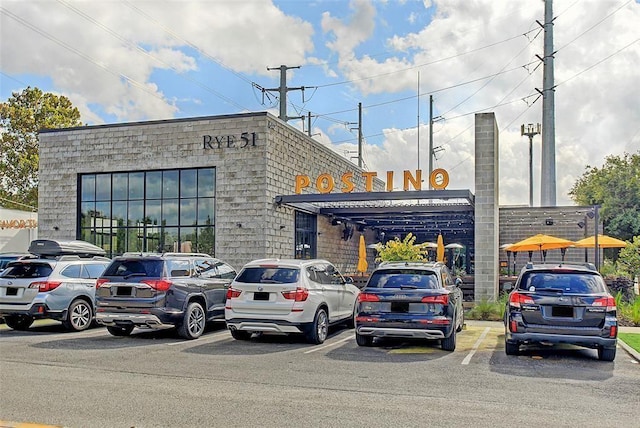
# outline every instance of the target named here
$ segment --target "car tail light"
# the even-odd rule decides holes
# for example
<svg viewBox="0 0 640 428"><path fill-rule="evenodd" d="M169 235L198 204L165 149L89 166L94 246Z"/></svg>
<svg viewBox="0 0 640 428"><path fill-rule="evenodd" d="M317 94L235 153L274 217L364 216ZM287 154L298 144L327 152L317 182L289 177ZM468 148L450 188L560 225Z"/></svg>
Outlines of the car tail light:
<svg viewBox="0 0 640 428"><path fill-rule="evenodd" d="M281 292L281 293L285 299L289 300L293 300L297 302L306 301L309 295L309 293L308 289L301 287L297 287L296 290L289 291L285 291Z"/></svg>
<svg viewBox="0 0 640 428"><path fill-rule="evenodd" d="M101 278L96 281L96 289L101 287L104 284L110 282L109 280L104 278Z"/></svg>
<svg viewBox="0 0 640 428"><path fill-rule="evenodd" d="M231 287L227 289L226 297L227 299L236 298L237 298L241 295L242 291L237 289L231 288Z"/></svg>
<svg viewBox="0 0 640 428"><path fill-rule="evenodd" d="M616 309L616 303L614 298L610 296L606 297L604 297L595 299L593 303L592 302L592 306L605 307L607 312L615 311Z"/></svg>
<svg viewBox="0 0 640 428"><path fill-rule="evenodd" d="M41 292L46 292L54 290L56 288L62 284L62 282L58 281L37 281L39 282L34 282L29 285L29 288L38 288L40 293Z"/></svg>
<svg viewBox="0 0 640 428"><path fill-rule="evenodd" d="M438 304L447 305L448 303L448 295L438 295L436 296L426 296L422 298L421 302L424 303Z"/></svg>
<svg viewBox="0 0 640 428"><path fill-rule="evenodd" d="M374 294L366 293L360 293L358 296L358 302L379 302L380 300L378 296Z"/></svg>
<svg viewBox="0 0 640 428"><path fill-rule="evenodd" d="M609 336L612 338L618 337L617 336L617 326L615 325L610 327L610 332Z"/></svg>
<svg viewBox="0 0 640 428"><path fill-rule="evenodd" d="M515 333L516 331L517 333L517 321L513 320L510 320L510 331Z"/></svg>
<svg viewBox="0 0 640 428"><path fill-rule="evenodd" d="M173 285L172 281L166 280L145 280L141 281L141 282L148 285L152 288L158 291L166 291Z"/></svg>
<svg viewBox="0 0 640 428"><path fill-rule="evenodd" d="M509 297L509 305L513 307L520 308L522 304L532 304L536 303L534 301L530 296L516 292L513 292Z"/></svg>
<svg viewBox="0 0 640 428"><path fill-rule="evenodd" d="M379 322L380 320L381 319L377 317L361 316L357 316L355 319L356 322Z"/></svg>

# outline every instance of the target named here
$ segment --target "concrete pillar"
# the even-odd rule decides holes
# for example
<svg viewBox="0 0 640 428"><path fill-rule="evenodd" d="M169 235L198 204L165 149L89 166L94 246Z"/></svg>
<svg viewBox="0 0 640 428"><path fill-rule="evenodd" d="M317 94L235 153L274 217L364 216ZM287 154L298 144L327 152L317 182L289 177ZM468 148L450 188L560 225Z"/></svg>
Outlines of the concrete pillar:
<svg viewBox="0 0 640 428"><path fill-rule="evenodd" d="M475 246L474 258L475 298L476 303L485 300L494 300L498 298L499 270L499 214L498 203L499 191L498 130L494 113L481 113L475 115Z"/></svg>

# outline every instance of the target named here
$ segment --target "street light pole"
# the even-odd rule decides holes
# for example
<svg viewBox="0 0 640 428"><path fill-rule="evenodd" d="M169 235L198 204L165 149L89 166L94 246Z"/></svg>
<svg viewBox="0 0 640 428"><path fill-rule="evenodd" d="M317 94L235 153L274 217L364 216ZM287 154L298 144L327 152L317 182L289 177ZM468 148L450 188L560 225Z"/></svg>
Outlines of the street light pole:
<svg viewBox="0 0 640 428"><path fill-rule="evenodd" d="M529 206L533 206L533 136L537 135L541 133L541 126L539 123L536 125L531 124L525 125L521 125L521 136L527 135L529 138Z"/></svg>

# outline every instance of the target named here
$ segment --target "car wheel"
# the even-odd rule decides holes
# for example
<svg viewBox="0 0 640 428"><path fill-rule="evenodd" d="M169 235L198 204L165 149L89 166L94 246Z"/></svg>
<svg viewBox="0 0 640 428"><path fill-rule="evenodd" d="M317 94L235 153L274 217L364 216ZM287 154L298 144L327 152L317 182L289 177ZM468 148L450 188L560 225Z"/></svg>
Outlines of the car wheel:
<svg viewBox="0 0 640 428"><path fill-rule="evenodd" d="M327 313L325 309L319 308L316 313L313 322L309 328L306 337L308 342L315 344L322 344L326 339L328 335L328 329L329 325Z"/></svg>
<svg viewBox="0 0 640 428"><path fill-rule="evenodd" d="M612 361L615 359L616 353L616 348L610 348L600 347L597 349L599 361L600 360L605 361Z"/></svg>
<svg viewBox="0 0 640 428"><path fill-rule="evenodd" d="M505 351L506 355L518 355L519 353L519 344L517 343L512 343L505 340Z"/></svg>
<svg viewBox="0 0 640 428"><path fill-rule="evenodd" d="M367 336L361 335L356 332L356 342L358 346L360 346L369 347L373 345L373 336Z"/></svg>
<svg viewBox="0 0 640 428"><path fill-rule="evenodd" d="M32 325L34 318L26 315L12 315L10 316L5 316L4 319L7 326L15 330L23 331L28 329Z"/></svg>
<svg viewBox="0 0 640 428"><path fill-rule="evenodd" d="M82 299L77 299L72 302L67 311L67 318L63 321L63 325L67 330L78 331L82 331L87 329L90 327L93 317L93 312L89 303Z"/></svg>
<svg viewBox="0 0 640 428"><path fill-rule="evenodd" d="M441 340L441 347L443 350L451 352L455 350L456 344L456 331L455 329L451 332L450 336Z"/></svg>
<svg viewBox="0 0 640 428"><path fill-rule="evenodd" d="M232 336L235 340L241 340L245 341L250 339L252 334L251 332L238 330L236 329L231 329L230 332Z"/></svg>
<svg viewBox="0 0 640 428"><path fill-rule="evenodd" d="M132 325L128 325L130 326L107 326L107 330L111 335L116 336L129 336L135 327Z"/></svg>
<svg viewBox="0 0 640 428"><path fill-rule="evenodd" d="M204 331L206 323L205 313L201 305L197 302L193 302L188 305L183 321L178 327L178 334L185 339L195 339L201 336Z"/></svg>

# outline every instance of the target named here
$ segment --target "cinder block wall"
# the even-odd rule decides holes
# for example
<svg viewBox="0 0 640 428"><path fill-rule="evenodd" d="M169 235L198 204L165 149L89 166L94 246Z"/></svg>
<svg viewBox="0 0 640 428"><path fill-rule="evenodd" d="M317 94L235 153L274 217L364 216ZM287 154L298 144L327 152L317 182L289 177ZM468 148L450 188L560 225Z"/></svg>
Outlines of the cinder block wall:
<svg viewBox="0 0 640 428"><path fill-rule="evenodd" d="M76 239L78 174L206 167L216 167L215 238L215 254L238 268L250 260L267 257L293 258L294 254L294 213L292 209L274 206L274 196L294 194L295 174L306 174L314 178L321 173L329 173L338 179L344 172L353 171L357 191L364 191L364 181L358 178L358 167L338 154L266 112L233 115L94 126L43 132L40 137L39 236L44 239ZM318 217L318 257L326 258L337 264L345 272L357 263L358 232L348 242L341 239L342 227L327 225L327 218ZM241 148L241 133L256 134L256 144ZM219 138L220 146L215 141L205 148L204 135ZM383 183L377 179L373 190L383 190ZM228 136L236 141L229 145Z"/></svg>
<svg viewBox="0 0 640 428"><path fill-rule="evenodd" d="M517 242L539 233L576 241L595 234L595 219L587 216L588 212L593 212L593 207L583 206L531 207L500 207L500 234L499 239L500 247ZM564 261L571 262L585 262L585 249L573 247L566 250ZM519 252L516 256L516 274L530 258L528 252ZM562 255L560 250L547 250L546 261L562 261ZM501 262L510 261L511 270L513 273L513 253L509 254L501 247L499 255ZM595 249L588 249L586 253L588 262L595 263ZM532 260L539 263L544 258L539 251L532 254ZM602 233L602 225L598 226L599 233ZM582 229L577 223L583 223ZM599 258L602 262L602 251Z"/></svg>
<svg viewBox="0 0 640 428"><path fill-rule="evenodd" d="M475 115L475 236L474 243L475 249L474 260L475 292L474 296L476 302L495 299L498 294L498 269L499 265L498 256L498 236L499 224L498 201L499 192L498 181L499 162L498 157L498 130L494 113L483 113Z"/></svg>

